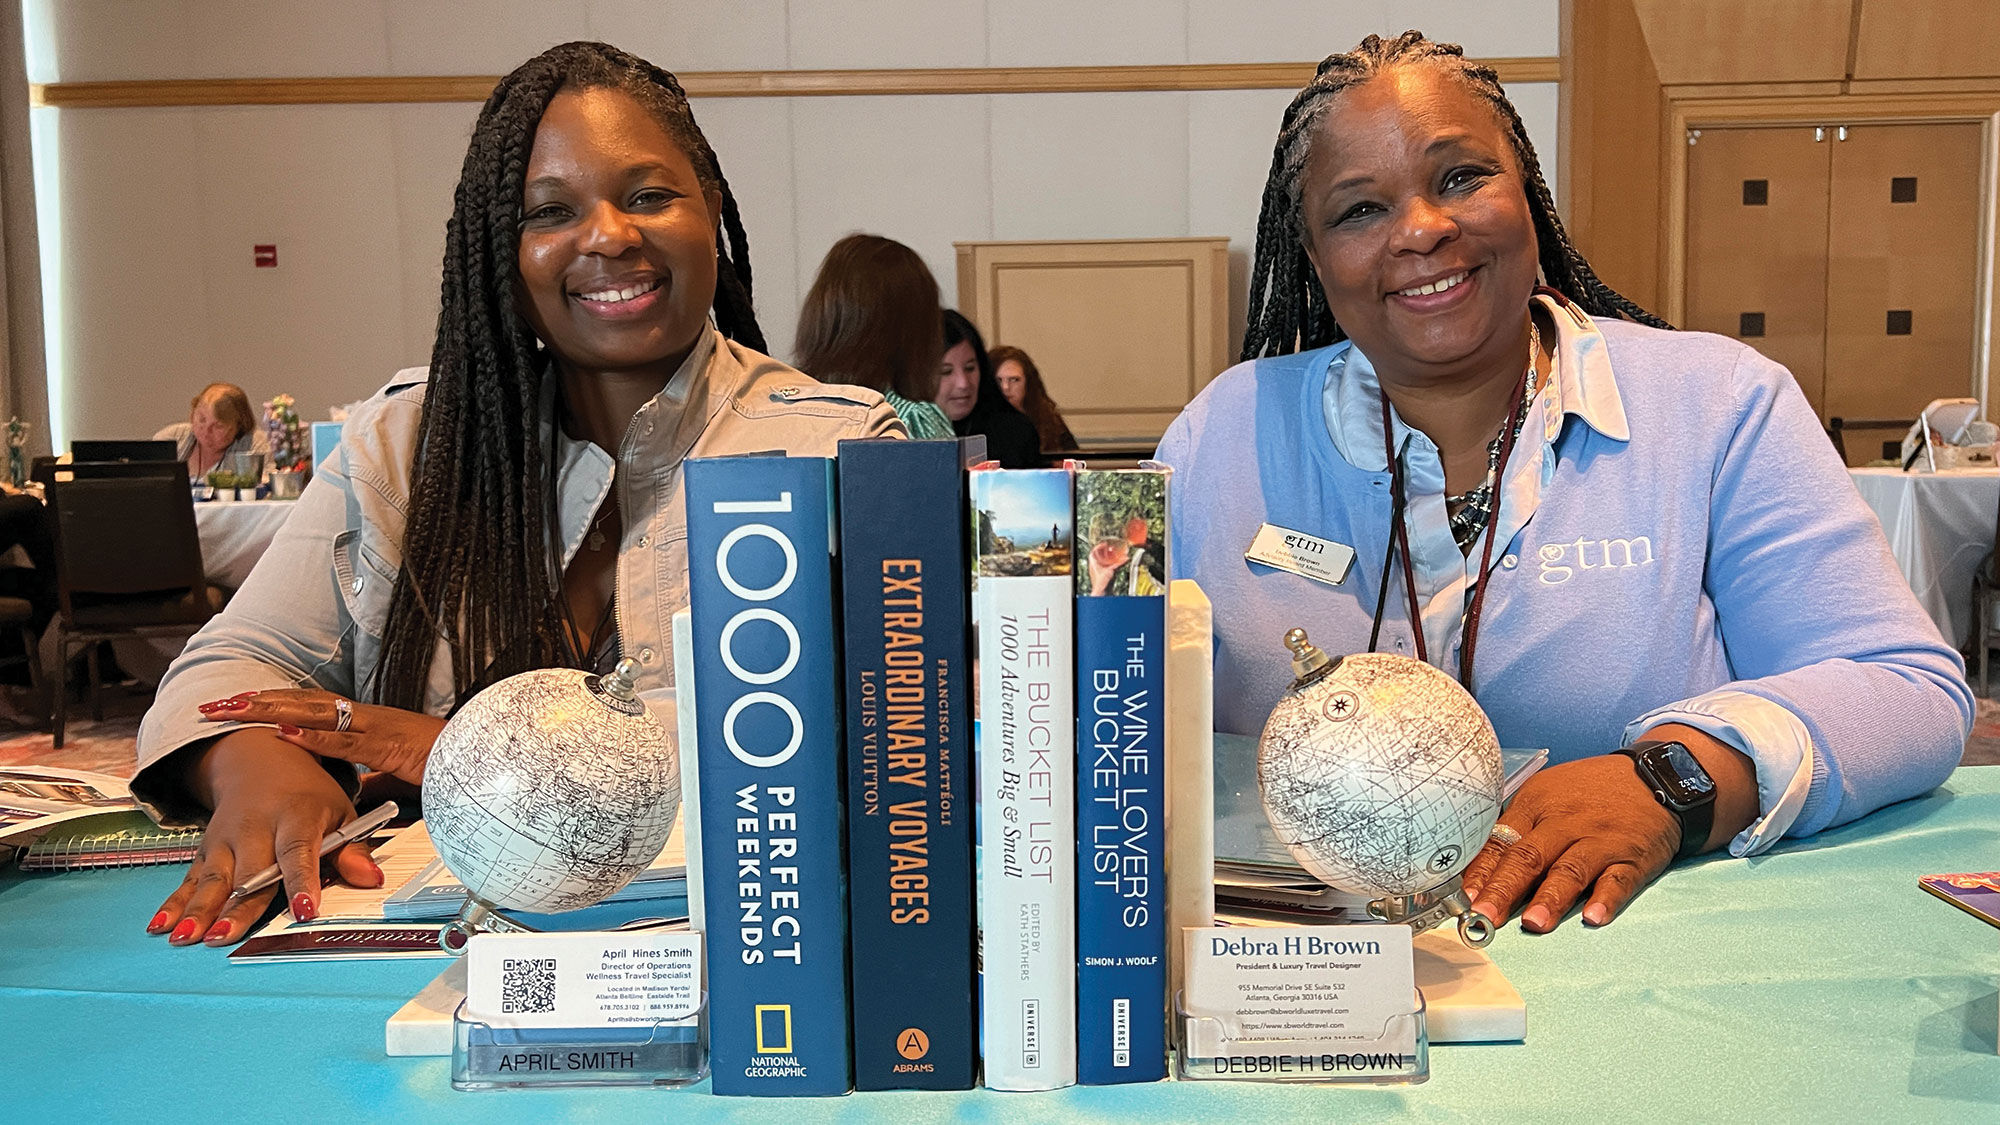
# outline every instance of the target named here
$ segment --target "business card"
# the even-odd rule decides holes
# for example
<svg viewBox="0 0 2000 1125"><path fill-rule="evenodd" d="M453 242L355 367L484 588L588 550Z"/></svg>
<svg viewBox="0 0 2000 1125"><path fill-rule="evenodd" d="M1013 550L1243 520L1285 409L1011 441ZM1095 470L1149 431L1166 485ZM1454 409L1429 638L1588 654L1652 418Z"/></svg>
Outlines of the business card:
<svg viewBox="0 0 2000 1125"><path fill-rule="evenodd" d="M573 932L569 933L495 933L475 935L468 944L466 1017L493 1027L530 1028L589 1028L691 1021L700 1013L701 935L690 933Z"/></svg>
<svg viewBox="0 0 2000 1125"><path fill-rule="evenodd" d="M1218 1073L1255 1072L1281 1064L1309 1071L1324 1060L1404 1056L1415 1050L1415 1021L1407 1018L1416 1006L1412 930L1394 923L1333 926L1189 928L1186 982L1182 1006L1189 1016L1186 1055Z"/></svg>

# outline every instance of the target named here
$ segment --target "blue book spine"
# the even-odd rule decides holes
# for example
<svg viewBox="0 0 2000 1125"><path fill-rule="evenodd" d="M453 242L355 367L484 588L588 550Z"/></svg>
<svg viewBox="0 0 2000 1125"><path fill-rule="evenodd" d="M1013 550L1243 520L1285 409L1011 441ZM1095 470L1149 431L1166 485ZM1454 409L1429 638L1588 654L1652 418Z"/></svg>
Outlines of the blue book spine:
<svg viewBox="0 0 2000 1125"><path fill-rule="evenodd" d="M1077 922L1078 1082L1095 1085L1161 1080L1166 1076L1167 927L1165 917L1164 659L1166 647L1165 472L1143 470L1079 471L1076 476Z"/></svg>
<svg viewBox="0 0 2000 1125"><path fill-rule="evenodd" d="M840 443L839 470L847 743L849 887L855 1081L860 1089L971 1089L977 1076L974 951L970 681L965 478L957 441L861 440Z"/></svg>
<svg viewBox="0 0 2000 1125"><path fill-rule="evenodd" d="M834 1095L849 1090L850 1074L843 790L833 536L833 462L814 458L740 457L690 460L686 467L691 616L701 810L713 1090L724 1095Z"/></svg>

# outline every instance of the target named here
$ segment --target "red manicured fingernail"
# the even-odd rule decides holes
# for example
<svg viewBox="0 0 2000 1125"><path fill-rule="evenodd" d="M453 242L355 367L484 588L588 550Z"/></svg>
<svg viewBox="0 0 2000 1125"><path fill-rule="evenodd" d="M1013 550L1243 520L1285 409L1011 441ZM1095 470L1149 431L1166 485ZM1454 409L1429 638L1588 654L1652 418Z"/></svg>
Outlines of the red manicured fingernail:
<svg viewBox="0 0 2000 1125"><path fill-rule="evenodd" d="M247 708L249 704L246 699L232 697L202 705L201 710L206 713L241 710Z"/></svg>
<svg viewBox="0 0 2000 1125"><path fill-rule="evenodd" d="M277 728L281 735L288 737L296 737L302 733L301 728L288 724L279 724Z"/></svg>
<svg viewBox="0 0 2000 1125"><path fill-rule="evenodd" d="M317 918L317 908L311 899L303 892L299 892L292 897L290 907L291 913L298 922L309 922Z"/></svg>
<svg viewBox="0 0 2000 1125"><path fill-rule="evenodd" d="M370 886L377 887L382 886L385 881L386 877L381 868L371 859L369 862L369 866L374 875L374 882Z"/></svg>
<svg viewBox="0 0 2000 1125"><path fill-rule="evenodd" d="M156 913L147 926L147 932L155 934L162 932L166 927L170 914L164 909Z"/></svg>
<svg viewBox="0 0 2000 1125"><path fill-rule="evenodd" d="M217 921L204 937L204 942L215 942L227 939L233 928L232 923L226 919Z"/></svg>
<svg viewBox="0 0 2000 1125"><path fill-rule="evenodd" d="M197 924L194 918L185 918L173 931L170 937L170 942L179 943L193 940L197 934Z"/></svg>

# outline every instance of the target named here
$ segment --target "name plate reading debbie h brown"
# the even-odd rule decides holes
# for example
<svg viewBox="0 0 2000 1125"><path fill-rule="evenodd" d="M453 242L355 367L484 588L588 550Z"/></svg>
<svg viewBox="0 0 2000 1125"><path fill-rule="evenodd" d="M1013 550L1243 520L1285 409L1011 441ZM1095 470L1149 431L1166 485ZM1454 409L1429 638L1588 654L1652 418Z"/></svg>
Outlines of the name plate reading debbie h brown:
<svg viewBox="0 0 2000 1125"><path fill-rule="evenodd" d="M1185 992L1182 998L1184 1077L1293 1081L1409 1080L1426 1067L1420 1036L1411 930L1404 925L1380 925L1189 928Z"/></svg>

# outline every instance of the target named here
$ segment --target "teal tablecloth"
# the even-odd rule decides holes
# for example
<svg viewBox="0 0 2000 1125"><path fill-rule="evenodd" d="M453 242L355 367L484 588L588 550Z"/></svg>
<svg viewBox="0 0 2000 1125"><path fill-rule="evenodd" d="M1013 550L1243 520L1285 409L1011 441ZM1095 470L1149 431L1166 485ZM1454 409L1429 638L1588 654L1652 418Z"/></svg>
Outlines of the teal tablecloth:
<svg viewBox="0 0 2000 1125"><path fill-rule="evenodd" d="M1503 930L1491 952L1528 1001L1527 1043L1435 1048L1429 1083L1401 1089L1337 1089L1230 1083L1168 1083L1027 1095L894 1093L773 1104L690 1091L452 1092L445 1060L384 1057L382 1021L442 967L434 961L232 967L214 950L172 950L141 928L179 874L169 869L0 877L0 1102L9 1121L303 1119L331 1122L773 1119L796 1125L817 1121L1175 1121L1374 1120L1398 1117L1560 1121L1689 1120L2000 1121L2000 1058L1994 1054L2000 980L2000 932L1920 892L1915 880L1928 872L2000 869L2000 767L1961 768L1940 792L1750 862L1716 858L1670 872L1611 927L1591 932L1572 919L1550 937Z"/></svg>

